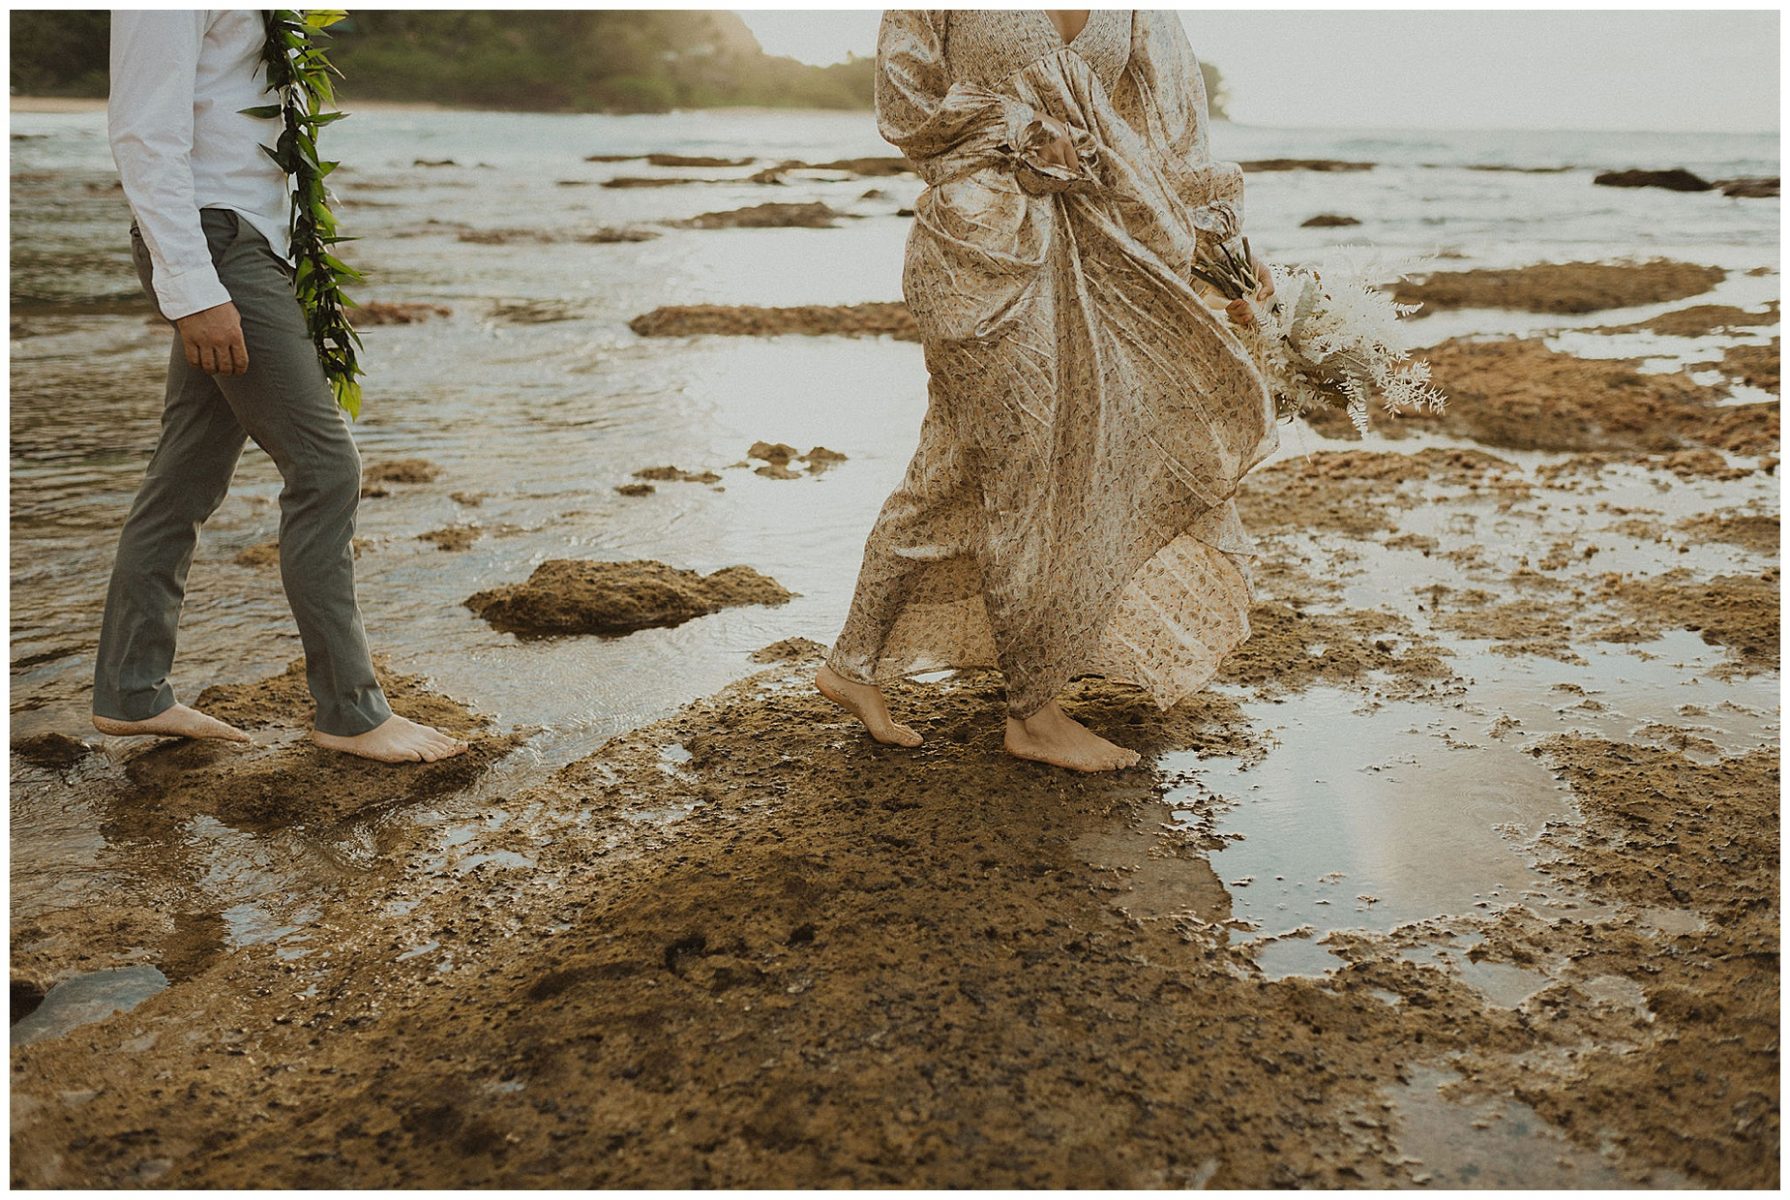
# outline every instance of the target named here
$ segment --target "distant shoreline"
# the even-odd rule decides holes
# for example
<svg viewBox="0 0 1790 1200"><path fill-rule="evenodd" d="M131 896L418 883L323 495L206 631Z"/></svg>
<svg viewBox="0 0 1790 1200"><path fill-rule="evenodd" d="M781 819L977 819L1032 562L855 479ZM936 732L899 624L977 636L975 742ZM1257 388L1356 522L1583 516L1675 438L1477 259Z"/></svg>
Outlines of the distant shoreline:
<svg viewBox="0 0 1790 1200"><path fill-rule="evenodd" d="M1561 135L1665 136L1776 137L1779 131L1722 130L1718 131L1541 129L1492 127L1480 128L1312 126L1272 126L1241 123L1225 118L1213 118L1214 127L1285 132L1307 132L1319 135L1345 132L1357 135L1379 133L1403 136L1422 134L1452 135L1494 133ZM867 113L871 109L791 108L756 105L726 105L648 113L607 113L565 109L514 109L451 105L435 102L342 98L346 112L477 112L561 115L664 116L674 112ZM21 113L78 113L103 111L107 102L101 97L11 96L11 111Z"/></svg>
<svg viewBox="0 0 1790 1200"><path fill-rule="evenodd" d="M102 97L70 97L10 96L10 108L12 112L38 113L80 113L105 111L107 101ZM347 102L350 111L420 112L425 111L447 111L448 106L426 101L352 100Z"/></svg>

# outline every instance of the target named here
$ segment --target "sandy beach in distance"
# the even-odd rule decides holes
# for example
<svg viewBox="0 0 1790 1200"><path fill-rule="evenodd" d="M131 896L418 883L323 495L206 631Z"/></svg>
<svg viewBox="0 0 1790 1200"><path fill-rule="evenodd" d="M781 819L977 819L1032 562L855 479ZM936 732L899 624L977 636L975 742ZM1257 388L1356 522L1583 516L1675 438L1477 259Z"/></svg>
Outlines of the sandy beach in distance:
<svg viewBox="0 0 1790 1200"><path fill-rule="evenodd" d="M927 739L916 752L875 745L809 682L848 598L863 536L911 448L926 379L899 288L900 250L920 182L842 119L764 114L750 144L728 116L652 117L630 125L348 104L395 117L354 132L339 183L362 263L370 385L356 570L394 708L469 738L468 756L407 771L331 759L304 740L309 705L278 588L278 477L255 455L201 545L183 634L182 697L253 732L251 746L101 741L81 725L106 555L153 431L166 345L114 244L120 206L92 128L14 122L14 220L37 221L14 268L13 1184L28 1187L1065 1187L1776 1187L1779 1138L1779 201L1594 185L1595 166L1471 148L1343 144L1249 132L1252 238L1292 259L1359 236L1438 251L1402 286L1448 409L1356 432L1334 412L1283 425L1281 452L1245 480L1238 509L1259 546L1251 637L1205 692L1165 713L1122 684L1082 678L1064 700L1071 714L1146 757L1133 771L1079 777L1002 755L1000 676L972 670L897 685L890 706ZM14 98L14 113L79 114L83 103Z"/></svg>

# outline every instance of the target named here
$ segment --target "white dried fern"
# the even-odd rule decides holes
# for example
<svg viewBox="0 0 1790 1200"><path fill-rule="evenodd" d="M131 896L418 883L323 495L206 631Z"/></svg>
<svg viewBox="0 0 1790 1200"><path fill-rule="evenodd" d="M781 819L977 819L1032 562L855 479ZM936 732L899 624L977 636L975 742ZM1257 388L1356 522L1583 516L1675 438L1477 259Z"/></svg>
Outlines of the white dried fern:
<svg viewBox="0 0 1790 1200"><path fill-rule="evenodd" d="M1292 417L1341 402L1357 430L1367 432L1369 404L1378 396L1386 413L1395 416L1402 411L1441 412L1446 396L1433 386L1428 362L1410 359L1411 344L1404 319L1422 306L1399 302L1379 285L1394 283L1422 268L1428 260L1418 257L1387 257L1370 247L1346 246L1329 251L1320 262L1296 265L1271 264L1275 287L1274 302L1257 312L1257 324L1244 336L1271 386L1281 417Z"/></svg>

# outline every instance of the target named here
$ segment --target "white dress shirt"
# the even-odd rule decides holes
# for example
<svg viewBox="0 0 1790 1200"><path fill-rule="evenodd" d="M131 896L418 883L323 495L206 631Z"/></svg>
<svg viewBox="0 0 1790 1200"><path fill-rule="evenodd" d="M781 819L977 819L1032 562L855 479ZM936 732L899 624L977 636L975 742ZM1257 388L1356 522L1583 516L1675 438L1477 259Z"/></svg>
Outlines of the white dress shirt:
<svg viewBox="0 0 1790 1200"><path fill-rule="evenodd" d="M264 15L258 10L115 10L111 17L108 136L127 200L152 260L154 285L162 315L172 320L228 302L231 298L217 276L200 222L201 208L232 209L266 238L275 253L289 259L290 180L261 148L274 145L282 127L278 120L242 116L241 109L277 103L277 95L266 90Z"/></svg>

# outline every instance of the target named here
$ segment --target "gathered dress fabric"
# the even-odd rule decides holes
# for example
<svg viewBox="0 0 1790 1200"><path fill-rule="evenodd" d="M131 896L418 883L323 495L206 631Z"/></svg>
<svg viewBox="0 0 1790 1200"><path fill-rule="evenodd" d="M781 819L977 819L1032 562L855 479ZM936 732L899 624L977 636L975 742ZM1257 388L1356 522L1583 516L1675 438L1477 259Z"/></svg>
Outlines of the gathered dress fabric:
<svg viewBox="0 0 1790 1200"><path fill-rule="evenodd" d="M1241 169L1209 157L1204 80L1177 14L1098 9L1067 43L1043 10L888 11L879 32L876 104L880 133L909 157L925 182L907 245L902 290L920 331L930 389L917 451L870 533L850 613L827 662L844 677L868 684L944 668L999 667L1013 717L1032 716L1080 674L1137 683L1164 708L1203 686L1249 633L1251 541L1232 501L1240 480L1278 446L1273 402L1264 379L1223 315L1202 301L1190 272L1201 250L1238 232L1244 207ZM1071 170L1047 164L1039 153L1060 128L1069 135L1078 161Z"/></svg>

